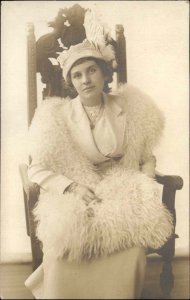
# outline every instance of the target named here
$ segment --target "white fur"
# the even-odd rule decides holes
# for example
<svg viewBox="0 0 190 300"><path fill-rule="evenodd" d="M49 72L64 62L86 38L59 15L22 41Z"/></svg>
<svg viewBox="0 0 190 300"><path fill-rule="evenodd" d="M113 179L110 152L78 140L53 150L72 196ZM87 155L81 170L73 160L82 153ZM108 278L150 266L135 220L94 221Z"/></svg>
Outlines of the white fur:
<svg viewBox="0 0 190 300"><path fill-rule="evenodd" d="M156 248L161 247L171 234L173 228L170 214L161 202L156 183L145 175L138 171L140 162L144 164L144 169L148 169L148 165L152 157L152 150L160 137L163 127L163 116L159 110L148 97L134 88L124 87L117 91L117 95L110 95L110 100L117 101L125 109L127 116L127 122L125 140L125 155L119 166L115 167L106 174L103 180L97 174L92 164L72 140L72 134L67 127L63 115L63 111L68 102L58 99L51 99L38 108L30 129L30 154L41 163L41 165L56 172L61 173L75 181L95 188L95 193L103 199L102 203L92 203L87 207L77 195L67 193L63 195L46 193L40 195L39 201L34 211L38 224L37 237L42 241L44 253L59 257L66 257L70 260L79 261L108 255L116 251L134 246L140 246ZM88 213L91 208L94 212L94 217L89 217Z"/></svg>
<svg viewBox="0 0 190 300"><path fill-rule="evenodd" d="M94 202L87 207L80 198L73 194L67 193L65 195L45 194L41 195L37 206L34 212L39 223L37 235L39 239L43 241L43 250L48 256L66 257L71 261L79 261L109 255L114 252L135 246L157 248L161 247L172 233L172 220L170 214L162 204L160 196L155 183L152 179L137 171L126 170L119 168L115 168L97 185L96 192L97 196L104 200L100 203ZM94 210L94 217L88 216L89 209Z"/></svg>

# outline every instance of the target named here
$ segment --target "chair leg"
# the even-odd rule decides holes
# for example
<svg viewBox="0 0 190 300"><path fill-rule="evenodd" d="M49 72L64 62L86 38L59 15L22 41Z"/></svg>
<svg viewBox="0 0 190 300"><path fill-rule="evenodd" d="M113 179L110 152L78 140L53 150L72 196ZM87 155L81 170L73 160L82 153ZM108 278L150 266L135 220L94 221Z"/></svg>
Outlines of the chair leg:
<svg viewBox="0 0 190 300"><path fill-rule="evenodd" d="M171 290L173 289L174 285L174 276L172 270L172 259L166 259L168 260L164 260L163 265L162 271L160 275L160 285L162 292L162 299L171 299Z"/></svg>
<svg viewBox="0 0 190 300"><path fill-rule="evenodd" d="M160 275L160 287L162 291L163 300L164 299L171 299L171 297L170 295L172 290L174 286L174 277L172 269L172 261L174 256L175 250L175 234L173 234L173 236L167 242L160 251L160 253L158 253L162 256L163 264L162 271Z"/></svg>
<svg viewBox="0 0 190 300"><path fill-rule="evenodd" d="M41 263L42 263L43 255L42 251L40 247L40 243L34 234L31 234L31 241L32 255L33 263L32 261L33 271L34 271L38 268Z"/></svg>

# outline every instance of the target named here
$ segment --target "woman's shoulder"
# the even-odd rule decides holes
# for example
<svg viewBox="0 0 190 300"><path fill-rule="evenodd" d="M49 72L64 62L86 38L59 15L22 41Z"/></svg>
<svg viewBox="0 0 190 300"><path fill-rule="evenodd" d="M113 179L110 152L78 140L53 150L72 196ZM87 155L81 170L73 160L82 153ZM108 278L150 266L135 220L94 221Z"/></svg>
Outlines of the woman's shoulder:
<svg viewBox="0 0 190 300"><path fill-rule="evenodd" d="M144 92L138 88L134 86L126 84L123 84L113 91L110 95L110 96L114 102L115 100L118 104L127 109L136 109L136 107L140 109L141 108L142 110L143 106L145 108L152 105L152 106L156 105L153 99L148 95Z"/></svg>
<svg viewBox="0 0 190 300"><path fill-rule="evenodd" d="M69 103L69 99L58 97L49 97L44 100L39 104L35 110L35 113L32 120L30 127L35 127L48 128L52 126L52 124L56 122L61 119L61 116L65 110L65 108L68 104Z"/></svg>
<svg viewBox="0 0 190 300"><path fill-rule="evenodd" d="M44 115L49 115L53 116L54 115L58 112L63 108L68 105L69 101L69 98L53 97L48 97L40 103L37 107L35 111L35 115L41 115L46 114Z"/></svg>
<svg viewBox="0 0 190 300"><path fill-rule="evenodd" d="M132 120L132 122L136 124L141 128L149 127L158 128L163 128L165 121L164 115L154 100L148 95L144 92L137 88L133 86L129 86L128 84L124 84L114 91L114 93L110 94L112 101L114 101L125 111L128 121Z"/></svg>
<svg viewBox="0 0 190 300"><path fill-rule="evenodd" d="M145 92L134 86L126 84L123 84L118 88L111 93L109 97L114 101L118 103L126 112L130 114L134 114L140 116L146 115L151 115L152 113L160 115L163 115L156 102L147 94Z"/></svg>
<svg viewBox="0 0 190 300"><path fill-rule="evenodd" d="M63 98L56 96L52 97L48 97L44 100L43 100L39 106L39 109L44 108L44 109L48 108L48 107L53 109L53 108L66 105L69 102L70 98Z"/></svg>

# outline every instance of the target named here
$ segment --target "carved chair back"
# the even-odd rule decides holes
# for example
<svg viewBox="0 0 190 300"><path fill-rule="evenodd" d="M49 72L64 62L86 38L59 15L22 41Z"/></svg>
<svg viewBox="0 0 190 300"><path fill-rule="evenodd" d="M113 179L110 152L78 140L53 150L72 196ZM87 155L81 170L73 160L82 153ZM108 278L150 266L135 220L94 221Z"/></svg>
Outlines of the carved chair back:
<svg viewBox="0 0 190 300"><path fill-rule="evenodd" d="M70 97L72 98L76 96L72 89L67 85L62 76L62 70L60 66L52 63L51 59L56 59L60 52L64 51L64 48L68 48L83 41L86 37L85 29L83 25L84 17L86 10L76 3L75 5L70 8L64 9L60 9L54 21L47 24L53 28L52 32L46 34L42 36L36 41L33 23L28 23L27 34L27 47L28 81L28 124L30 124L34 114L35 109L37 106L37 79L36 74L40 73L41 81L45 86L42 93L42 99L53 96ZM117 66L114 70L116 74L118 84L127 82L126 46L126 42L124 34L124 29L123 25L119 24L115 26L115 33L116 39L109 40L108 43L112 45L115 51L116 56ZM66 20L69 22L70 26L65 25ZM63 48L60 44L61 44L65 47Z"/></svg>

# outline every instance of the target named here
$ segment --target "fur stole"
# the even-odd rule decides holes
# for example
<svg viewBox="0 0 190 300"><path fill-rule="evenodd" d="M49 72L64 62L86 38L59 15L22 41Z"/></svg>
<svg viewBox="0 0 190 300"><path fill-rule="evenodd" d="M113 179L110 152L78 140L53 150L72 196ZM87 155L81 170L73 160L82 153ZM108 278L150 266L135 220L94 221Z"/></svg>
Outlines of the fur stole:
<svg viewBox="0 0 190 300"><path fill-rule="evenodd" d="M30 128L30 155L39 161L41 165L52 170L57 173L61 173L79 183L87 185L95 189L96 195L104 201L100 203L92 202L89 206L85 205L83 200L74 193L67 193L60 195L53 193L42 193L34 212L35 217L38 223L37 230L37 236L43 245L43 250L46 255L57 257L66 257L71 261L80 261L108 255L114 252L135 246L158 248L164 244L172 233L173 228L171 216L161 202L156 182L139 171L139 163L147 159L160 136L163 126L163 119L161 113L149 98L133 88L131 89L124 86L118 91L117 95L112 95L112 100L117 99L127 112L127 121L125 155L121 165L113 167L102 179L96 172L94 166L72 140L72 134L69 130L63 117L65 105L69 105L67 100L53 99L47 101L38 108ZM93 217L90 215L93 210Z"/></svg>

